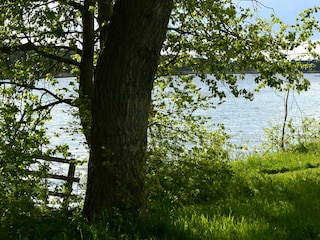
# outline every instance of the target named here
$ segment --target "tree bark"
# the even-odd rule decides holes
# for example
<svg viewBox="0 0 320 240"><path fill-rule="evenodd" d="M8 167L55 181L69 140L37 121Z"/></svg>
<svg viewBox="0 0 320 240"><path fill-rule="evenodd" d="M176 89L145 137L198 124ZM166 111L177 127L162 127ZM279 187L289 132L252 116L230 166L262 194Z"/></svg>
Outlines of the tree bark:
<svg viewBox="0 0 320 240"><path fill-rule="evenodd" d="M93 99L91 136L92 140L88 171L87 189L83 213L89 219L105 210L116 208L137 214L145 208L144 182L145 178L145 164L146 153L148 116L153 82L162 45L165 38L168 23L172 7L172 0L117 0L114 8L113 15L110 21L105 46L99 58L96 70Z"/></svg>
<svg viewBox="0 0 320 240"><path fill-rule="evenodd" d="M105 43L107 30L108 24L112 15L113 7L113 0L98 0L98 17L97 19L100 31L100 37L99 35L100 44L100 48L101 50L104 49L104 45Z"/></svg>
<svg viewBox="0 0 320 240"><path fill-rule="evenodd" d="M91 124L91 102L93 91L93 87L94 65L93 66L94 59L94 40L95 36L94 31L94 13L90 10L90 6L94 6L94 0L85 0L83 8L81 10L82 15L83 35L82 51L80 67L79 84L79 98L78 102L81 124L83 128L83 132L86 138L87 143L90 148L91 142L91 134L90 130Z"/></svg>

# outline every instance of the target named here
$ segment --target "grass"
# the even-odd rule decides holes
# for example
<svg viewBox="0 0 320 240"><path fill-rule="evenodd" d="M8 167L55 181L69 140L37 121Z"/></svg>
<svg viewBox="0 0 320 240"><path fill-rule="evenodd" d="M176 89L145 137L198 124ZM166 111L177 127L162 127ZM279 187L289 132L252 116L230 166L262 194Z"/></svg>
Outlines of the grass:
<svg viewBox="0 0 320 240"><path fill-rule="evenodd" d="M320 163L320 157L313 154L279 153L274 155L250 157L246 160L232 163L235 173L228 196L211 205L203 206L184 207L178 215L179 217L174 223L185 227L186 230L192 233L191 239L242 239L246 240L255 239L320 239L320 225L318 224L320 219L320 170L314 167Z"/></svg>
<svg viewBox="0 0 320 240"><path fill-rule="evenodd" d="M0 226L1 239L147 239L151 240L160 239L196 239L247 240L266 239L274 240L284 239L296 240L320 239L320 168L320 154L315 152L309 153L284 152L278 153L251 156L244 160L231 162L233 175L222 197L211 203L194 204L195 201L190 201L191 204L177 205L163 204L160 199L150 211L149 217L127 225L125 228L111 229L107 216L103 223L95 224L88 224L76 212L43 212L17 219Z"/></svg>
<svg viewBox="0 0 320 240"><path fill-rule="evenodd" d="M237 171L241 171L241 167L253 171L258 171L262 173L268 173L273 174L306 169L319 167L320 165L319 153L315 152L308 153L292 152L278 152L276 153L269 153L262 155L256 154L247 158L245 161L238 161L233 164Z"/></svg>

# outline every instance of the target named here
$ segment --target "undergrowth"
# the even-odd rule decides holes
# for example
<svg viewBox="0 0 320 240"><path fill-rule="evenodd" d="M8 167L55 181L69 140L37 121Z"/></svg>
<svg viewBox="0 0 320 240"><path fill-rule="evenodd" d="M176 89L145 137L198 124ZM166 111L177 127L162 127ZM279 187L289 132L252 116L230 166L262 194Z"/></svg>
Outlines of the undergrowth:
<svg viewBox="0 0 320 240"><path fill-rule="evenodd" d="M170 194L165 198L163 194L157 199L153 198L150 204L148 215L135 221L128 221L129 217L117 212L112 214L105 215L103 221L98 223L88 223L81 216L79 209L67 210L48 210L34 209L28 214L21 213L10 220L2 219L0 230L0 239L153 239L242 239L246 240L255 239L320 239L320 227L318 223L320 218L320 172L317 167L320 163L320 155L316 153L310 153L298 154L294 152L281 153L252 156L244 160L227 163L232 172L231 177L223 187L225 191L220 197L216 196L211 202L206 199L191 199L188 203L186 196L183 200L183 204L177 204ZM279 171L285 167L286 171ZM181 188L177 193L181 194Z"/></svg>

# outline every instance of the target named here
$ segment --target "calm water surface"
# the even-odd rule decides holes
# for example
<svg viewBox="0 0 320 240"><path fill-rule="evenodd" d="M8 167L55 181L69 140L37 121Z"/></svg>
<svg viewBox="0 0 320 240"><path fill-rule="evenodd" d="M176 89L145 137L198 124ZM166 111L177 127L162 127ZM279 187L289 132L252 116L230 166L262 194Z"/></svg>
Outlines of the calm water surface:
<svg viewBox="0 0 320 240"><path fill-rule="evenodd" d="M231 142L241 145L245 144L251 147L259 146L262 142L264 137L264 128L270 127L276 123L282 123L284 116L285 105L284 105L286 93L277 91L269 88L265 88L255 93L253 102L242 98L237 98L227 93L227 97L224 103L216 108L200 114L211 116L214 123L224 123L227 132L231 135ZM289 101L288 118L293 118L298 124L305 117L320 117L320 74L305 74L311 83L310 91L299 93L291 91L289 97ZM58 132L61 134L60 138L52 137L53 144L65 143L70 145L70 150L77 157L87 157L87 151L84 147L84 137L80 134L68 134L63 132L62 128L68 127L67 123L73 121L80 122L71 118L67 111L66 105L61 105L53 111L53 118L48 127L51 132ZM247 75L245 81L239 85L250 89L254 89L255 85L253 81L254 75ZM60 80L62 86L68 83L71 79L68 78ZM203 94L209 94L207 90L203 90ZM77 126L73 122L71 126Z"/></svg>
<svg viewBox="0 0 320 240"><path fill-rule="evenodd" d="M224 123L226 130L230 133L232 142L239 145L246 144L250 149L260 146L265 136L264 131L265 128L269 128L275 124L280 124L283 122L285 113L285 102L286 92L280 92L270 88L266 88L255 93L253 102L242 98L236 98L230 95L223 104L207 113L205 113L213 117L213 121ZM304 117L310 117L320 118L320 74L305 74L306 78L312 83L309 91L298 94L296 91L291 91L289 95L288 114L288 119L293 119L296 123L298 127ZM246 79L241 85L252 90L255 87L253 79L254 75L247 75Z"/></svg>

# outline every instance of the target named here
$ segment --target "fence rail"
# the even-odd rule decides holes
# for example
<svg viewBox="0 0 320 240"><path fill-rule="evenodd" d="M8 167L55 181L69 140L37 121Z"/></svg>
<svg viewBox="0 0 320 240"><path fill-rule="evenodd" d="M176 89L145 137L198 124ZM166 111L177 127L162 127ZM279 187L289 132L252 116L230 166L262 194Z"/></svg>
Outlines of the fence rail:
<svg viewBox="0 0 320 240"><path fill-rule="evenodd" d="M65 189L67 189L63 192L49 191L49 195L54 196L61 197L63 200L62 206L66 207L68 206L70 201L70 197L72 196L73 184L75 182L79 183L80 182L80 178L76 177L75 176L76 165L80 162L74 159L66 159L57 157L45 156L37 156L36 159L41 160L43 160L49 162L55 162L67 164L69 165L68 170L67 176L61 174L57 174L49 173L47 178L50 179L62 180L66 182L65 185Z"/></svg>

